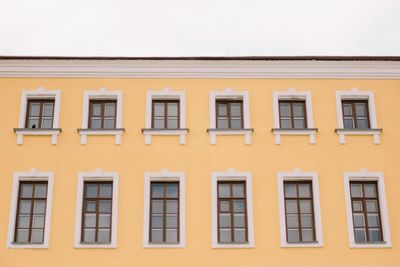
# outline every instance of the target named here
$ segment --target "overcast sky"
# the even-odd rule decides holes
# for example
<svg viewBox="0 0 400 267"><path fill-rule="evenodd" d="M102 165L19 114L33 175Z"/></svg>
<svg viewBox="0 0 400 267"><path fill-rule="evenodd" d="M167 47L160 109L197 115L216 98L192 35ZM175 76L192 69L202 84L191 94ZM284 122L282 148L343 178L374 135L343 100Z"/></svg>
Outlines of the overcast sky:
<svg viewBox="0 0 400 267"><path fill-rule="evenodd" d="M79 56L282 56L305 55L361 55L400 56L400 0L206 0L18 0L0 0L0 55Z"/></svg>

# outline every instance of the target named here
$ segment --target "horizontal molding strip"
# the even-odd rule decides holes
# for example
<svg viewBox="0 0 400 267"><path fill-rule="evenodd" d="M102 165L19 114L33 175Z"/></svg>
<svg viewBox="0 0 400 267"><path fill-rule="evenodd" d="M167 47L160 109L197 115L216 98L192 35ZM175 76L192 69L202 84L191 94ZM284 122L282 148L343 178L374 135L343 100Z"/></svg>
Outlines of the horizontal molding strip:
<svg viewBox="0 0 400 267"><path fill-rule="evenodd" d="M121 77L144 78L299 78L308 78L369 79L400 79L400 61L349 61L283 60L204 60L105 60L65 60L39 59L6 59L0 61L0 77Z"/></svg>

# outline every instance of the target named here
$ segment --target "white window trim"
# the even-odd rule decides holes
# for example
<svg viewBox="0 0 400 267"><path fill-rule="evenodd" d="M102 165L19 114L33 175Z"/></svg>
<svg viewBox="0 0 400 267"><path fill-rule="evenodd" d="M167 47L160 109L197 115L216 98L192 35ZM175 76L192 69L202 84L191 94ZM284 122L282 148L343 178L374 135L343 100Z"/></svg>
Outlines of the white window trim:
<svg viewBox="0 0 400 267"><path fill-rule="evenodd" d="M151 144L152 135L178 135L180 144L182 145L186 143L186 137L188 130L186 127L186 97L184 91L172 91L168 88L165 88L159 91L148 91L146 98L146 128L142 130L145 136L145 144L147 145ZM179 100L180 106L180 122L179 129L175 130L161 129L152 129L152 100Z"/></svg>
<svg viewBox="0 0 400 267"><path fill-rule="evenodd" d="M119 176L118 172L105 172L101 169L97 169L93 172L79 172L78 176L77 195L76 210L75 221L75 225L74 248L117 248L117 240L118 218L118 186ZM108 244L85 244L81 242L81 235L82 213L83 196L84 186L85 181L112 181L113 185L112 209L111 236L111 242Z"/></svg>
<svg viewBox="0 0 400 267"><path fill-rule="evenodd" d="M384 180L384 176L383 172L370 172L365 169L362 169L358 172L343 172L345 194L347 222L348 227L349 245L350 248L384 248L391 247L391 241L390 228L386 200L385 187ZM381 214L382 229L383 243L356 243L354 237L352 209L351 205L350 182L353 181L377 181L378 189L380 210Z"/></svg>
<svg viewBox="0 0 400 267"><path fill-rule="evenodd" d="M54 176L54 172L40 172L33 168L30 172L15 172L13 176L13 182L11 198L10 214L8 231L7 246L9 248L22 248L26 249L37 248L49 248L49 240L51 224L52 202L53 194ZM20 181L47 181L47 194L46 209L45 226L43 244L22 244L14 243L15 225L16 217L17 213L18 197Z"/></svg>
<svg viewBox="0 0 400 267"><path fill-rule="evenodd" d="M182 248L186 246L185 227L185 173L181 172L170 172L166 169L163 169L159 172L145 172L144 177L144 207L143 242L143 247L148 248ZM149 242L149 238L150 224L149 220L150 216L150 184L154 181L160 181L162 182L175 181L179 182L179 232L180 242L176 244L153 244Z"/></svg>
<svg viewBox="0 0 400 267"><path fill-rule="evenodd" d="M323 247L323 237L320 204L320 199L318 178L318 174L315 172L304 172L298 169L293 170L295 171L287 172L277 172L278 184L278 201L279 205L280 221L280 225L281 247ZM286 225L284 195L284 181L311 181L312 185L313 195L314 219L315 223L315 231L316 241L312 243L291 243L287 242L286 229Z"/></svg>
<svg viewBox="0 0 400 267"><path fill-rule="evenodd" d="M212 201L212 248L254 248L255 246L254 236L253 215L253 207L252 180L252 176L250 172L237 172L233 169L230 169L225 172L212 172L211 175ZM218 243L218 202L217 183L220 181L246 181L246 187L247 218L248 232L248 242L241 244L232 244Z"/></svg>
<svg viewBox="0 0 400 267"><path fill-rule="evenodd" d="M374 144L380 144L380 136L382 129L378 128L374 95L373 91L361 91L356 88L346 91L336 91L336 106L338 125L338 129L335 130L339 136L339 140L340 144L345 144L345 135L372 135ZM361 130L356 129L352 130L350 129L344 129L343 118L342 104L342 100L368 100L368 104L370 125L371 129Z"/></svg>
<svg viewBox="0 0 400 267"><path fill-rule="evenodd" d="M251 144L251 137L252 129L250 129L250 119L249 102L249 98L248 91L236 91L230 88L227 88L223 91L211 91L209 94L210 118L210 128L208 130L210 137L210 143L215 145L217 141L216 135L245 135L245 144ZM225 130L221 129L216 129L216 100L221 99L243 100L243 123L244 129L240 129L236 130L232 129Z"/></svg>
<svg viewBox="0 0 400 267"><path fill-rule="evenodd" d="M111 135L115 136L115 144L120 145L121 143L121 136L124 131L122 128L122 91L109 90L105 88L102 88L97 91L84 91L83 107L82 120L82 129L78 129L81 136L80 140L81 144L87 144L87 135ZM89 121L88 123L89 109L89 104L90 100L101 100L103 99L112 99L117 101L116 113L116 129L104 129L98 130L88 129Z"/></svg>
<svg viewBox="0 0 400 267"><path fill-rule="evenodd" d="M315 136L317 131L314 127L311 91L298 91L293 88L291 88L286 91L273 91L273 104L274 124L274 128L272 129L275 139L275 144L281 144L281 135L309 135L309 144L315 144ZM279 100L300 100L305 101L306 108L307 124L307 129L302 129L298 130L294 129L280 129L279 106Z"/></svg>
<svg viewBox="0 0 400 267"><path fill-rule="evenodd" d="M59 120L61 97L61 90L49 90L45 88L41 87L35 90L24 90L22 91L20 111L18 127L14 130L17 135L17 144L19 145L23 144L23 135L51 135L51 144L56 145L58 140L58 136L62 130L59 127ZM27 102L31 99L54 99L53 129L27 129L25 126L26 117L27 113Z"/></svg>

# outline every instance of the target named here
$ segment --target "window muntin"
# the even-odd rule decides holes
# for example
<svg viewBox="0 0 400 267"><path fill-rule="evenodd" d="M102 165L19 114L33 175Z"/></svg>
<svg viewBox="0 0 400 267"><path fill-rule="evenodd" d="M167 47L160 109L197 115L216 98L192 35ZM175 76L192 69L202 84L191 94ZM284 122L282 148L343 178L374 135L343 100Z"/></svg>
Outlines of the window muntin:
<svg viewBox="0 0 400 267"><path fill-rule="evenodd" d="M179 226L180 225L179 218L179 209L180 211L179 202L179 182L151 182L150 205L150 220L149 243L159 244L166 243L180 243Z"/></svg>
<svg viewBox="0 0 400 267"><path fill-rule="evenodd" d="M243 122L243 101L239 100L216 100L216 129L244 129Z"/></svg>
<svg viewBox="0 0 400 267"><path fill-rule="evenodd" d="M285 213L286 227L286 237L288 243L311 242L316 242L315 231L315 225L313 201L312 182L308 181L286 181L284 185Z"/></svg>
<svg viewBox="0 0 400 267"><path fill-rule="evenodd" d="M93 129L116 129L117 101L115 100L90 100L89 105L89 119L88 128Z"/></svg>
<svg viewBox="0 0 400 267"><path fill-rule="evenodd" d="M247 209L246 196L246 182L233 182L221 181L217 183L218 197L218 243L247 243L248 241Z"/></svg>
<svg viewBox="0 0 400 267"><path fill-rule="evenodd" d="M152 100L152 129L180 129L180 100Z"/></svg>
<svg viewBox="0 0 400 267"><path fill-rule="evenodd" d="M111 242L111 233L112 211L112 202L113 182L84 182L84 187L82 209L81 242L88 244L106 244Z"/></svg>
<svg viewBox="0 0 400 267"><path fill-rule="evenodd" d="M25 128L34 129L49 129L53 128L54 110L54 100L48 99L29 99L27 102L27 110L26 115Z"/></svg>
<svg viewBox="0 0 400 267"><path fill-rule="evenodd" d="M354 236L355 243L382 242L383 240L382 227L377 182L360 182L350 182L351 204L353 220Z"/></svg>
<svg viewBox="0 0 400 267"><path fill-rule="evenodd" d="M306 105L305 101L294 101L287 100L283 101L279 101L279 120L281 129L303 129L307 128L307 124Z"/></svg>
<svg viewBox="0 0 400 267"><path fill-rule="evenodd" d="M47 193L47 182L24 182L19 183L18 200L15 227L14 242L24 244L42 244L44 241L45 221L46 217Z"/></svg>
<svg viewBox="0 0 400 267"><path fill-rule="evenodd" d="M342 100L343 123L345 129L370 129L370 123L368 105L368 100Z"/></svg>

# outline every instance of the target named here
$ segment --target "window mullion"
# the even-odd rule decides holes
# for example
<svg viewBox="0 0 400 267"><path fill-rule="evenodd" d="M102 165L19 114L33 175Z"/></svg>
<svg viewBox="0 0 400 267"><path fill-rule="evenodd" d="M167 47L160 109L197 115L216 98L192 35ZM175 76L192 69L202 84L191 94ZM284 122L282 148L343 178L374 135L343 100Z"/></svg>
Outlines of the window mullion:
<svg viewBox="0 0 400 267"><path fill-rule="evenodd" d="M34 203L35 205L34 201L35 185L33 182L32 196L30 200L31 202L31 206L30 219L28 235L28 242L31 242L32 238L32 229L33 219Z"/></svg>

